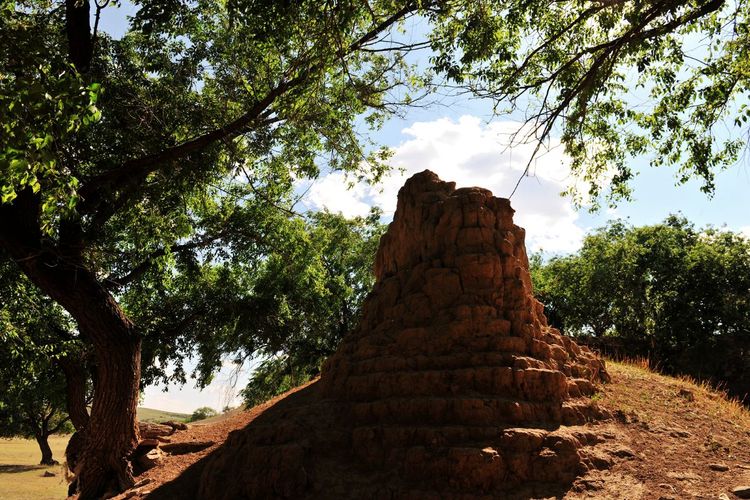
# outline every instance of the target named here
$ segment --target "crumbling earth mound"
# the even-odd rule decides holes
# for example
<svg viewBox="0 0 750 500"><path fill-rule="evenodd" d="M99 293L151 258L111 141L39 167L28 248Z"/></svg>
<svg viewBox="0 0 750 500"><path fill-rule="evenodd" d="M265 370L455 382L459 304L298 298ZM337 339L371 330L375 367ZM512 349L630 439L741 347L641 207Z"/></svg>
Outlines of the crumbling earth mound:
<svg viewBox="0 0 750 500"><path fill-rule="evenodd" d="M226 443L204 461L193 491L200 498L467 498L553 495L565 490L582 472L611 465L611 461L599 459L594 447L603 439L589 423L604 416L589 397L608 375L601 359L548 326L540 303L533 298L524 243L524 230L513 224L510 203L481 188L458 188L427 170L410 178L399 193L397 212L379 248L376 263L376 285L364 305L361 322L329 360L319 381L276 404L243 430L232 433Z"/></svg>

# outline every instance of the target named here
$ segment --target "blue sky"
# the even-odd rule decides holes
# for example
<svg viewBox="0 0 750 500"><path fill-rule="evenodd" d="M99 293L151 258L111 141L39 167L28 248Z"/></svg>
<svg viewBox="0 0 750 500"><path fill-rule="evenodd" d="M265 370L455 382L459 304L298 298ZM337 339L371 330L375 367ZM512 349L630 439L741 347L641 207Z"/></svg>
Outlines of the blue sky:
<svg viewBox="0 0 750 500"><path fill-rule="evenodd" d="M374 137L376 141L394 149L393 165L405 170L404 174L394 173L378 186L357 185L351 190L344 189L343 175L330 172L315 181L301 183L300 190L310 188L302 206L311 209L327 208L350 215L365 214L374 203L384 209L386 216L392 214L397 191L408 175L429 168L446 180L456 181L459 186L480 185L491 190L498 196L508 196L525 166L533 146L522 146L507 150L507 135L520 125L509 117L491 118L491 108L487 102L463 99L451 101L450 105L409 111L405 117L391 119ZM541 250L550 253L568 253L577 249L586 233L613 218L627 218L632 225L656 224L671 213L681 213L698 226L712 225L750 234L750 168L746 160L717 175L715 195L711 198L700 192L697 180L678 187L671 168L650 169L647 158L635 159L632 165L639 174L633 183L634 193L632 202L622 202L613 210L604 209L592 215L585 209L576 211L569 200L558 195L570 182L567 159L554 137L550 140L551 150L533 163L532 176L524 178L512 201L516 214L516 222L527 229L527 244L532 251ZM237 404L236 391L242 387L250 372L249 366L235 378L228 365L205 391L198 391L189 383L184 387L170 387L168 394L155 387L145 390L143 406L187 413L200 406L210 406L219 409L228 404ZM125 3L119 8L105 8L99 28L118 38L125 32L126 16L136 12L132 4ZM235 388L229 381L236 378Z"/></svg>

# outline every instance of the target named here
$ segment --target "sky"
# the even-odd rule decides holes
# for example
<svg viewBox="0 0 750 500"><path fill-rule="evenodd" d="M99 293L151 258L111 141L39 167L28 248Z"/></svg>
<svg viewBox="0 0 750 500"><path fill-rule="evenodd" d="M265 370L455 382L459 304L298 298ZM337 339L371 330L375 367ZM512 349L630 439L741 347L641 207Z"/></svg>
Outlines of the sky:
<svg viewBox="0 0 750 500"><path fill-rule="evenodd" d="M698 226L712 225L750 234L750 197L750 166L742 162L717 175L715 193L712 198L699 191L700 184L697 180L678 187L671 168L649 168L647 158L637 158L632 164L638 173L633 184L633 201L619 203L614 209L605 206L592 215L586 206L576 211L571 199L559 195L571 183L576 183L569 170L570 161L557 140L552 138L549 151L539 156L532 164L529 176L524 178L510 202L516 211L515 222L526 229L528 250L556 254L570 253L578 249L586 233L616 218L626 219L633 225L657 224L670 214L681 213ZM347 191L343 174L335 172L324 175L310 185L305 203L306 208L339 211L347 215L363 215L372 204L381 207L387 215L392 215L398 190L407 177L425 169L431 169L444 180L455 181L458 187L479 186L489 189L497 196L508 197L523 171L533 150L533 144L507 148L509 134L519 128L519 123L499 118L489 122L480 115L439 109L414 119L398 120L398 132L388 131L381 132L382 142L395 149L391 163L395 170L378 186L358 185Z"/></svg>
<svg viewBox="0 0 750 500"><path fill-rule="evenodd" d="M482 101L462 99L431 108L410 110L404 118L394 118L372 136L376 142L393 148L392 171L377 187L359 183L349 190L342 173L326 172L316 181L301 181L297 189L308 192L301 207L312 210L326 209L350 216L367 214L373 204L383 209L386 222L393 214L398 190L408 177L428 168L447 181L455 181L458 187L479 186L489 189L497 196L508 197L528 162L533 146L508 147L508 136L521 125L507 116L492 119L490 105ZM638 174L633 183L633 201L619 203L615 209L604 208L592 215L585 207L576 211L571 200L559 195L571 182L568 160L558 142L553 136L546 152L534 161L528 177L524 177L511 202L516 211L515 222L526 229L529 252L542 251L547 255L576 252L587 233L615 218L627 219L633 225L657 224L670 214L680 213L699 227L710 225L750 234L750 166L745 160L717 175L715 195L710 198L700 191L696 180L677 187L671 168L649 168L647 158L636 158L631 165ZM141 406L188 413L201 406L210 406L218 410L239 404L238 392L250 376L252 366L247 366L237 375L228 364L205 390L199 391L189 382L184 387L170 386L165 393L162 387L148 387L144 393ZM117 38L124 33L126 16L135 13L133 5L123 1L121 8L105 8L100 27Z"/></svg>

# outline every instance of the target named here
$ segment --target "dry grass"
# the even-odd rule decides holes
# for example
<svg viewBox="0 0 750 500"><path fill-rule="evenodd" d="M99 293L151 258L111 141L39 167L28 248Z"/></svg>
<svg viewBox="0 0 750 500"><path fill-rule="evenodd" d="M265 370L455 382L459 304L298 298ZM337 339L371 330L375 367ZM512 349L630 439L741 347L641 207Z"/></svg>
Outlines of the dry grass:
<svg viewBox="0 0 750 500"><path fill-rule="evenodd" d="M4 499L23 500L41 500L65 498L67 491L67 485L62 465L52 466L46 466L38 465L41 455L36 441L21 439L0 439L0 497ZM60 462L64 462L64 451L70 435L50 437L49 443L53 451L53 457ZM42 477L46 471L55 473L55 477Z"/></svg>
<svg viewBox="0 0 750 500"><path fill-rule="evenodd" d="M680 375L675 377L663 375L654 371L650 367L650 361L646 358L636 358L617 361L607 360L608 367L612 367L618 372L633 378L642 380L646 379L657 380L662 384L673 389L677 397L695 403L697 407L704 410L708 416L720 416L736 423L738 428L750 429L750 411L739 398L730 396L720 387L716 387L706 381L699 381L692 377L685 375Z"/></svg>

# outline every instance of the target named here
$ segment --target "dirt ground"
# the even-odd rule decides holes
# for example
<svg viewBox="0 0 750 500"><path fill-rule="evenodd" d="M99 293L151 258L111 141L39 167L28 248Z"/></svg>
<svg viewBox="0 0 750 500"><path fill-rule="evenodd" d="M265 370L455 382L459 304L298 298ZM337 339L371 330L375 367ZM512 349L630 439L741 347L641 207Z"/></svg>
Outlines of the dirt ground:
<svg viewBox="0 0 750 500"><path fill-rule="evenodd" d="M726 400L718 393L688 381L655 374L637 365L609 362L608 367L613 380L592 397L593 402L612 413L611 419L595 424L597 433L609 436L602 452L619 457L610 469L592 472L578 479L563 497L570 499L596 498L605 499L672 499L701 498L710 499L739 498L731 492L736 487L750 484L750 413L737 403ZM232 430L244 427L285 395L247 411L236 411L216 421L193 425L187 430L172 435L172 443L185 442L214 441L214 445L199 452L167 456L161 465L142 474L138 479L143 485L128 493L131 498L147 498L151 491L175 478L222 443Z"/></svg>
<svg viewBox="0 0 750 500"><path fill-rule="evenodd" d="M594 473L579 479L566 498L669 499L702 498L737 498L731 491L736 487L750 484L750 413L735 402L727 401L721 394L687 381L659 375L634 365L609 363L608 367L613 376L613 382L605 386L595 397L600 405L608 409L614 416L613 420L601 424L617 434L619 443L633 451L633 456L617 462L611 469Z"/></svg>

